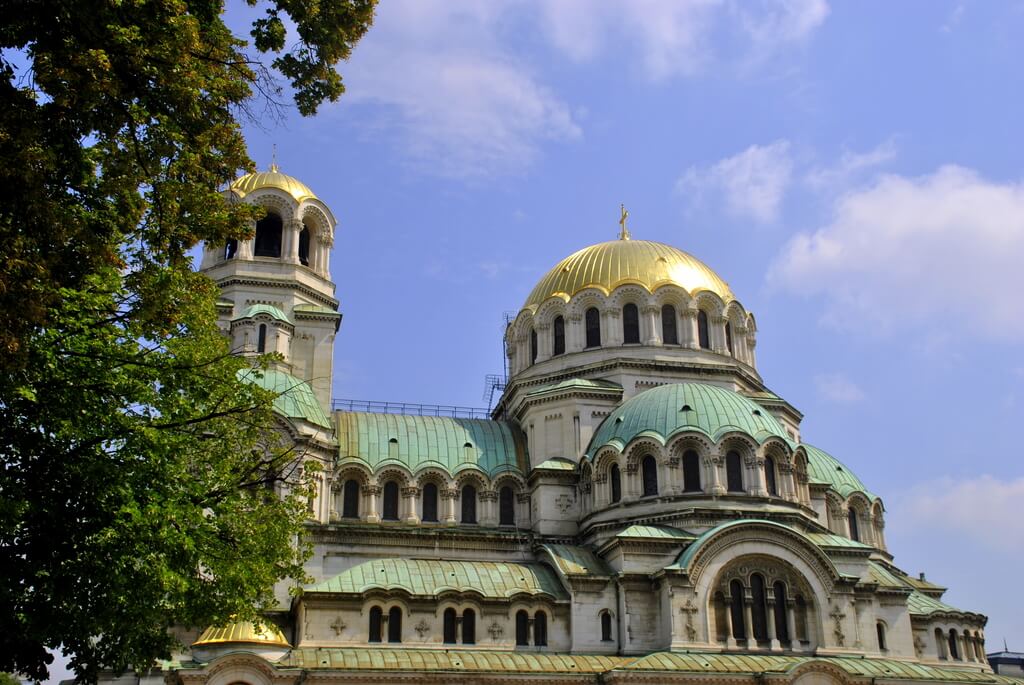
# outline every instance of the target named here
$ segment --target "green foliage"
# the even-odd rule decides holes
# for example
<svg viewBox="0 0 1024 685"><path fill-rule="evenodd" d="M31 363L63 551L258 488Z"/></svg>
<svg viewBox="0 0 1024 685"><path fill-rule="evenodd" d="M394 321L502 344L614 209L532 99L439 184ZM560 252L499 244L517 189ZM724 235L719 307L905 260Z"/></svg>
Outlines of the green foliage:
<svg viewBox="0 0 1024 685"><path fill-rule="evenodd" d="M202 626L255 615L273 603L272 588L280 579L301 577L305 548L295 543L305 516L307 467L277 439L269 393L236 378L245 361L231 356L215 322L216 286L192 270L188 252L201 240L219 244L248 232L254 209L241 203L226 203L219 191L242 169L251 169L237 118L248 107L253 89L272 98L277 92L264 69L222 22L223 3L180 0L24 3L0 0L2 62L0 86L0 601L0 668L45 680L50 650L63 645L79 678L92 681L100 668L144 667L171 651L170 625ZM375 0L274 0L252 30L258 52L274 51L273 65L290 81L298 109L306 115L344 91L334 66L370 26ZM292 20L299 37L286 36L284 14Z"/></svg>

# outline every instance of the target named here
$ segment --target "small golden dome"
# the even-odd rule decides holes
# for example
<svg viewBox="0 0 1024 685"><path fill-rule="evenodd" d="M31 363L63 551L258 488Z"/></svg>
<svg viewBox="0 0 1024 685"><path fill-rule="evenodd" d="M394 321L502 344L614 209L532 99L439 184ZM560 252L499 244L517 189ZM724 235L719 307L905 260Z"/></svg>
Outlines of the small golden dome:
<svg viewBox="0 0 1024 685"><path fill-rule="evenodd" d="M692 294L700 290L708 290L718 295L724 302L736 299L727 283L705 264L693 256L674 247L654 241L632 240L627 238L600 243L584 248L562 260L543 277L527 298L523 308L535 309L550 297L557 296L567 300L584 289L594 287L608 294L620 285L631 284L639 285L651 292L664 284L674 284Z"/></svg>
<svg viewBox="0 0 1024 685"><path fill-rule="evenodd" d="M264 646L276 646L290 649L291 646L277 627L268 622L262 630L250 621L238 621L223 627L208 627L191 647L201 647L228 644L248 644Z"/></svg>
<svg viewBox="0 0 1024 685"><path fill-rule="evenodd" d="M230 189L242 197L262 188L275 188L288 192L297 203L307 199L318 199L311 189L299 180L293 177L280 172L276 164L272 164L268 171L247 174L237 179L231 184Z"/></svg>

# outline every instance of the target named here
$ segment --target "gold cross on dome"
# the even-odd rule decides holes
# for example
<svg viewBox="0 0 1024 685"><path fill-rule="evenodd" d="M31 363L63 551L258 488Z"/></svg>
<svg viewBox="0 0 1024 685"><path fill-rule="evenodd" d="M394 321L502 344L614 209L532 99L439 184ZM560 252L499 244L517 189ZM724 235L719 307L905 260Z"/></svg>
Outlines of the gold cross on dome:
<svg viewBox="0 0 1024 685"><path fill-rule="evenodd" d="M629 214L623 204L620 205L621 211L621 215L619 223L620 223L621 229L619 236L619 240L629 240L631 237L630 233L627 227L627 221Z"/></svg>

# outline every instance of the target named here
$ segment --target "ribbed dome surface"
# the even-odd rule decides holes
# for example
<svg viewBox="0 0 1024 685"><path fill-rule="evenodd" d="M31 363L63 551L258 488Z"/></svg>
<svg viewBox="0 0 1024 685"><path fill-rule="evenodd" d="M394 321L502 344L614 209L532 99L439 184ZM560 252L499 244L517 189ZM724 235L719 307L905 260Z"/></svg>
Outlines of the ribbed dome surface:
<svg viewBox="0 0 1024 685"><path fill-rule="evenodd" d="M257 628L251 621L239 621L223 627L208 627L192 646L204 646L220 644L257 644L267 646L291 647L281 632L274 626L268 623L264 629Z"/></svg>
<svg viewBox="0 0 1024 685"><path fill-rule="evenodd" d="M584 248L562 260L542 278L526 300L523 307L534 309L550 297L557 296L567 299L586 288L594 287L608 293L623 284L637 284L651 292L661 285L674 284L692 293L701 290L710 290L727 302L736 299L727 283L705 264L686 252L665 244L652 241L620 239L601 243Z"/></svg>
<svg viewBox="0 0 1024 685"><path fill-rule="evenodd" d="M241 197L263 188L274 188L282 190L288 193L298 202L308 199L318 199L310 188L294 177L281 173L275 163L268 171L247 174L234 181L231 185L231 189Z"/></svg>
<svg viewBox="0 0 1024 685"><path fill-rule="evenodd" d="M613 445L620 450L641 433L656 435L665 441L676 433L686 430L698 431L715 440L727 432L740 431L762 443L770 437L778 437L792 444L783 426L764 408L742 395L720 387L696 383L683 383L660 386L643 392L626 401L605 419L592 439L585 454L591 458L605 445Z"/></svg>

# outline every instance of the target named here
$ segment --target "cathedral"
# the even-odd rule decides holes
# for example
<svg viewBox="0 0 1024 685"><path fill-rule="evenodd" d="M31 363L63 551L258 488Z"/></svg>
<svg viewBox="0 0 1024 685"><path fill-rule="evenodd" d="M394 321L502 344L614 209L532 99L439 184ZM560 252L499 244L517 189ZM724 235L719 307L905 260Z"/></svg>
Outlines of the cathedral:
<svg viewBox="0 0 1024 685"><path fill-rule="evenodd" d="M332 354L342 318L329 267L338 219L308 186L274 167L238 178L225 195L266 209L250 240L205 246L200 269L220 286L219 323L238 354L278 353L279 362L249 379L273 391L282 436L307 460L320 462L318 494L311 500L306 534L314 549L300 593L282 584L265 626L241 623L181 634L186 649L164 665L158 680L179 685L299 685L303 683L503 683L511 681L593 683L871 684L909 681L1015 683L994 673L985 658L985 616L943 602L944 587L900 570L885 541L885 504L850 469L864 454L835 456L801 439L801 411L771 390L757 370L757 321L717 271L677 247L631 237L624 210L618 237L552 261L504 332L508 376L490 413L465 415L436 408L332 407Z"/></svg>

